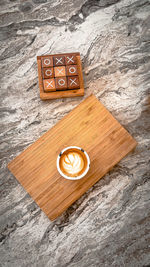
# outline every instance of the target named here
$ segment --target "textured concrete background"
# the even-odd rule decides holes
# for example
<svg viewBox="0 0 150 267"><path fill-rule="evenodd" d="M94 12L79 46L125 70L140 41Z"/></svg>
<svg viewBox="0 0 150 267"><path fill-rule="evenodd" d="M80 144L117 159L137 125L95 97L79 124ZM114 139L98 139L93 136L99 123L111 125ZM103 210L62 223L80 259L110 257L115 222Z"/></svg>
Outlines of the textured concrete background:
<svg viewBox="0 0 150 267"><path fill-rule="evenodd" d="M22 267L26 266L47 267L74 267L121 266L138 267L150 265L150 144L150 100L148 93L150 82L150 34L149 30L150 20L150 1L144 0L99 0L54 0L27 0L0 0L0 12L1 82L1 140L0 144L1 156L0 195L0 267ZM133 136L139 144L135 151L122 160L118 165L69 208L57 221L51 222L37 206L13 176L6 168L7 163L54 125L66 114L79 104L83 98L62 99L44 102L40 100L39 95L36 60L36 56L41 54L80 51L82 57L85 86L85 99L92 91L112 113L119 121Z"/></svg>

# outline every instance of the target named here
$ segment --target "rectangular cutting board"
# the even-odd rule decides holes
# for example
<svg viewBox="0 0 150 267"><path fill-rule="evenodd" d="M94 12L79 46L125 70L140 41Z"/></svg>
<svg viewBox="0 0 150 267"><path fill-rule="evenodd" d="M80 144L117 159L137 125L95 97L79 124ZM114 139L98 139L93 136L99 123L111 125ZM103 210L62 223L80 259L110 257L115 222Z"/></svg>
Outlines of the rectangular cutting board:
<svg viewBox="0 0 150 267"><path fill-rule="evenodd" d="M97 99L94 95L91 95L75 108L52 128L48 131L12 161L8 165L9 170L10 170L21 184L50 219L53 220L63 213L66 209L102 177L116 164L136 146L136 142L132 137ZM91 163L90 169L86 176L80 180L72 181L61 177L56 168L56 162L57 156L63 148L72 145L79 146L86 150L90 157Z"/></svg>

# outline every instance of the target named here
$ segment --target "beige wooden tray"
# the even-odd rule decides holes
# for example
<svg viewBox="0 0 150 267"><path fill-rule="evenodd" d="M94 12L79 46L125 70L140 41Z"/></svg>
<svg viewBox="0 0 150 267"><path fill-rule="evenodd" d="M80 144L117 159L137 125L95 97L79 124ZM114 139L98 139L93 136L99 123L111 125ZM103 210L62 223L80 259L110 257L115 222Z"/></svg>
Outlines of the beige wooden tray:
<svg viewBox="0 0 150 267"><path fill-rule="evenodd" d="M51 129L11 162L8 165L9 170L13 173L18 180L40 207L51 220L55 219L102 177L116 164L136 146L136 142L132 137L109 112L96 98L94 95L91 95L74 109ZM91 163L90 171L88 173L83 179L74 181L64 179L59 174L56 167L56 157L65 146L75 145L81 147L86 150L90 157Z"/></svg>

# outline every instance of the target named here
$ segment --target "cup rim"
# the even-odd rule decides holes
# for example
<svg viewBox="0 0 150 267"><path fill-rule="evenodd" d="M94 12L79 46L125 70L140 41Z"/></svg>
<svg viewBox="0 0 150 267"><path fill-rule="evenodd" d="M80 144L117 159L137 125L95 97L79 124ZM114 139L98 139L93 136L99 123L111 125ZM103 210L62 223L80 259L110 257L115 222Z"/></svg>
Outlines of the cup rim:
<svg viewBox="0 0 150 267"><path fill-rule="evenodd" d="M62 150L61 151L58 156L57 159L56 166L57 164L57 169L61 176L62 176L67 179L72 180L78 180L82 178L86 175L89 170L90 166L90 160L89 156L85 150L80 147L76 146L69 146L67 147ZM76 177L74 177L68 176L61 171L59 164L61 155L67 150L72 148L75 148L80 150L86 155L87 161L87 167L84 172L80 175Z"/></svg>

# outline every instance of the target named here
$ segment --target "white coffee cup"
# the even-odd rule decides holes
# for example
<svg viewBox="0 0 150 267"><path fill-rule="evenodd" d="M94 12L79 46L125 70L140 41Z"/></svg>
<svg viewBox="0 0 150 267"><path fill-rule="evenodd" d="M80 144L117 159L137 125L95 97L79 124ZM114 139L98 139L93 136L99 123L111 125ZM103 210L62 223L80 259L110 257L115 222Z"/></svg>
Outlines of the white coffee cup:
<svg viewBox="0 0 150 267"><path fill-rule="evenodd" d="M90 166L90 159L86 151L83 149L77 146L69 146L65 148L59 153L59 154L57 158L57 161L56 166L57 164L57 169L61 176L67 179L72 180L77 180L82 178L86 175L89 170ZM69 174L66 175L61 169L60 166L60 159L61 157L64 153L65 152L68 150L69 150L72 149L70 150L76 149L76 152L78 149L81 154L81 150L83 152L87 162L86 163L87 166L86 167L84 171L84 172L79 175L75 176L69 176Z"/></svg>

